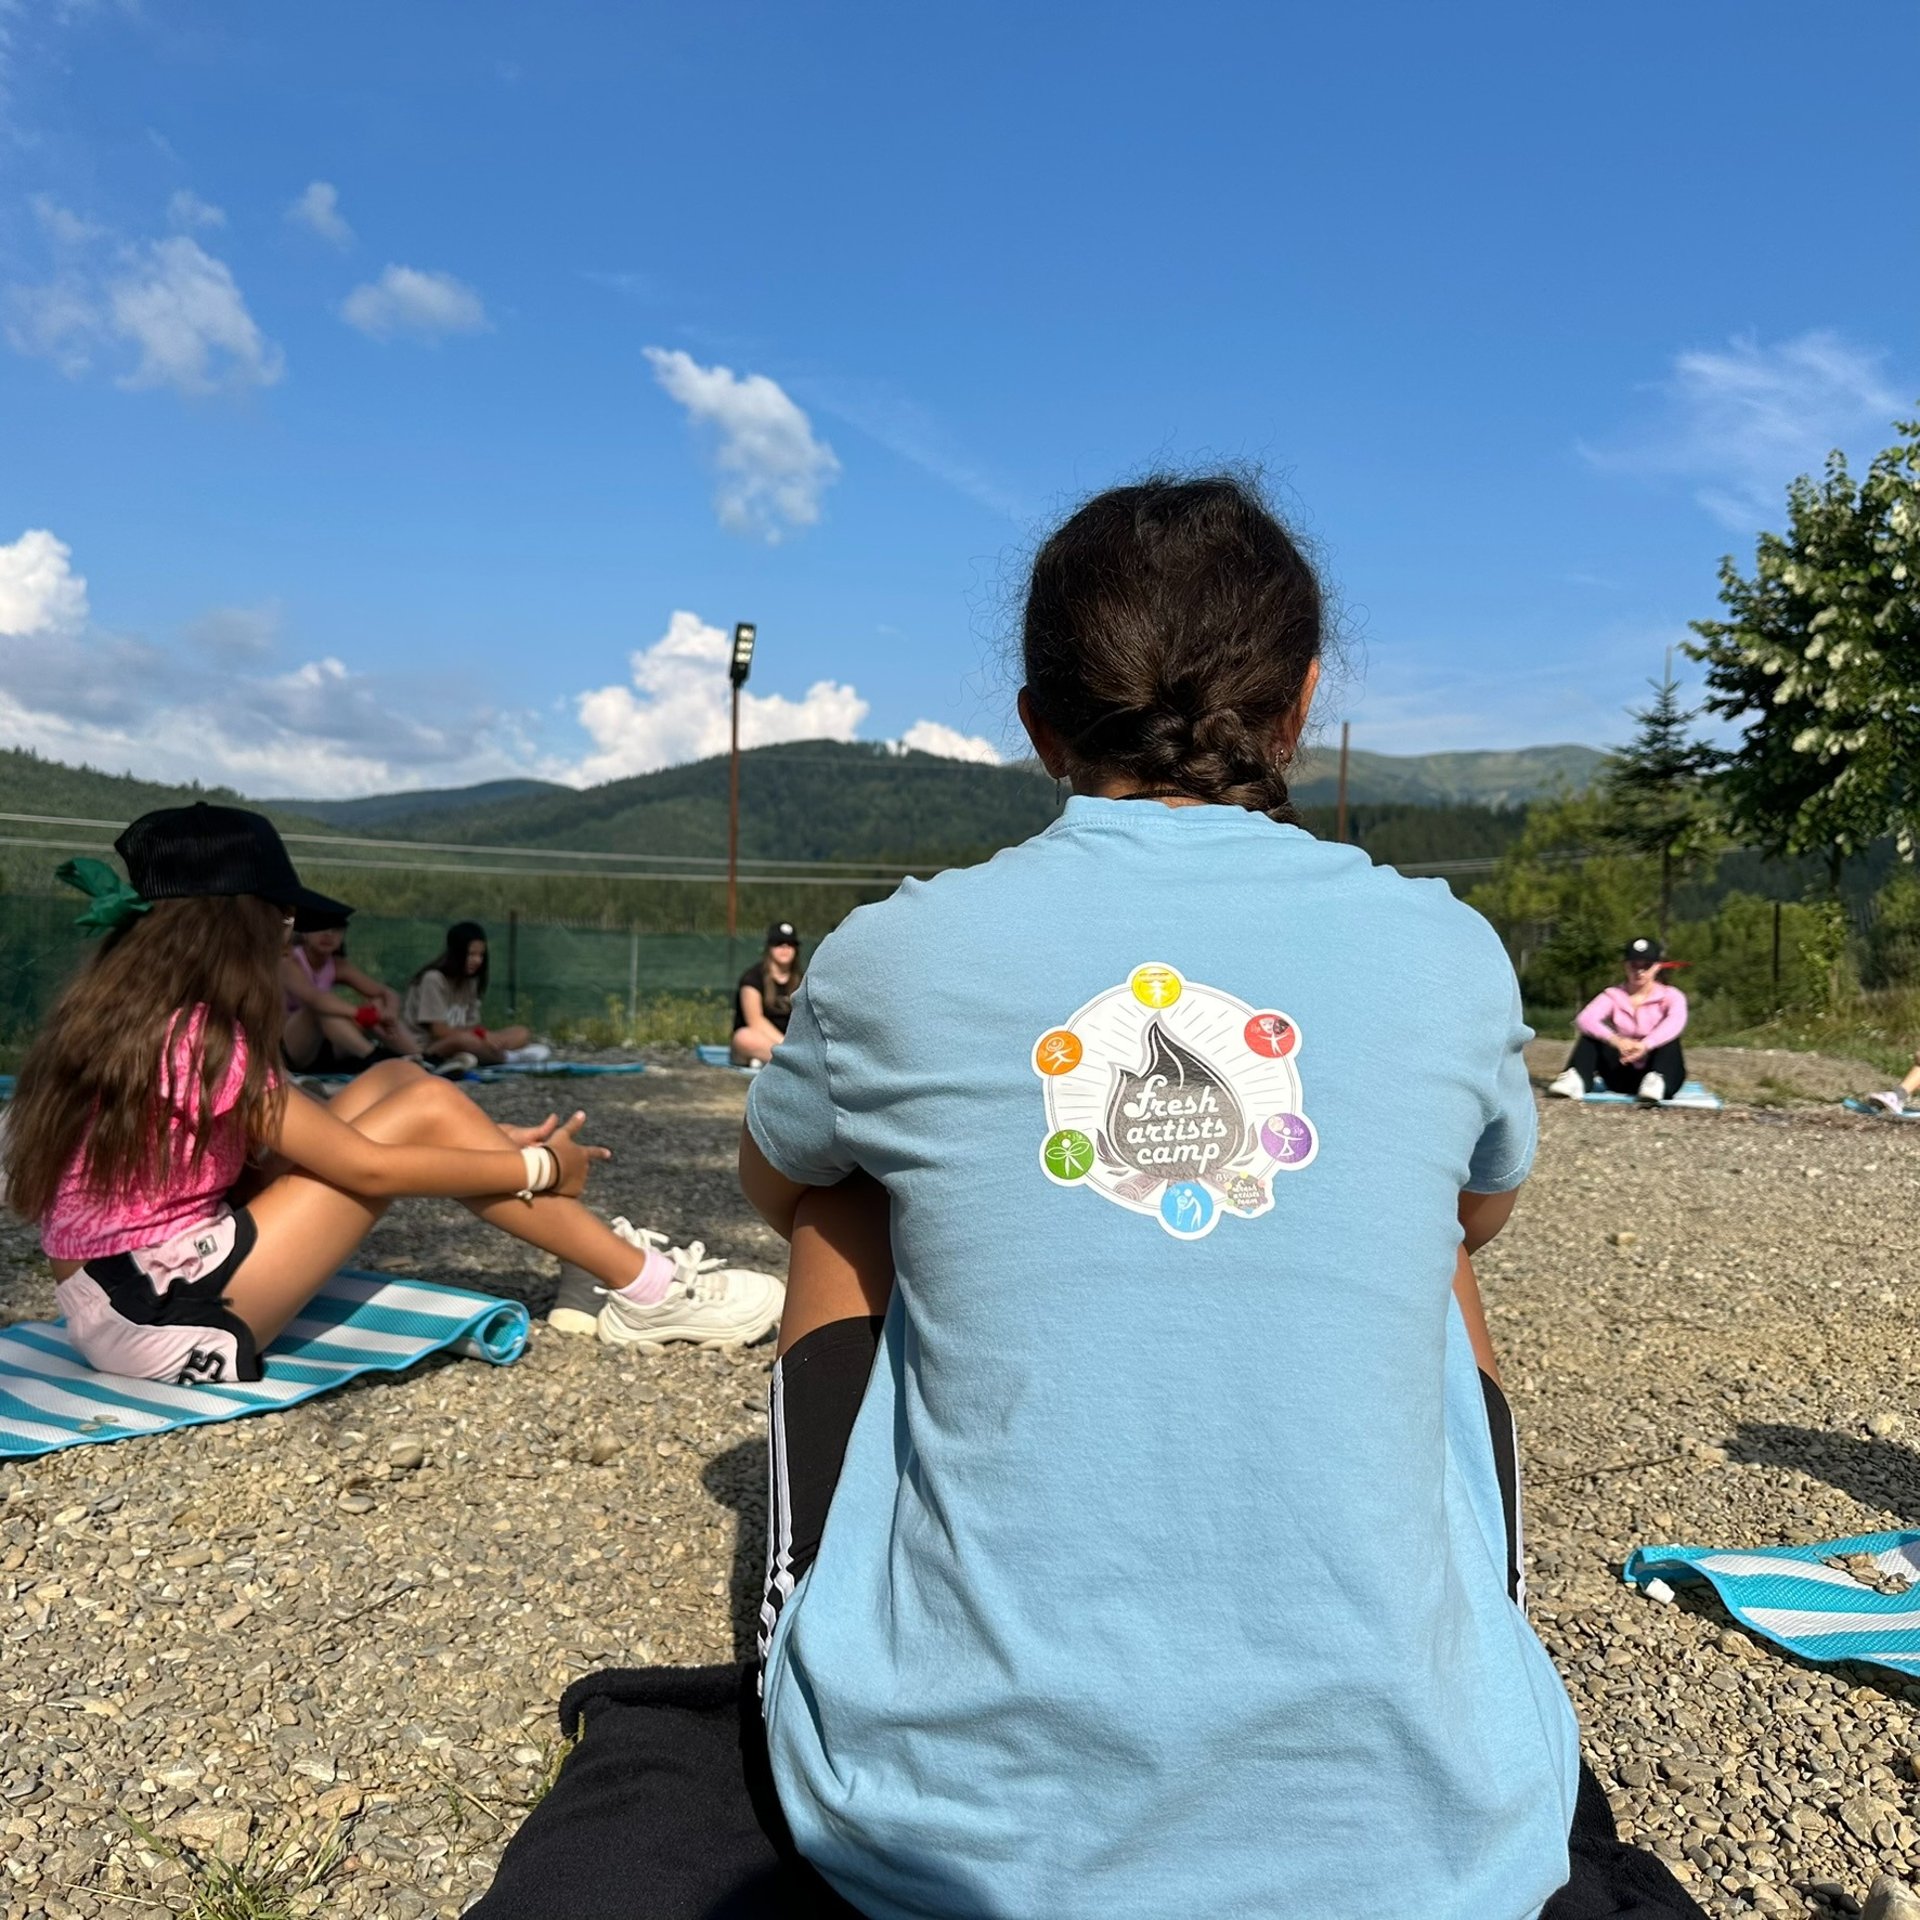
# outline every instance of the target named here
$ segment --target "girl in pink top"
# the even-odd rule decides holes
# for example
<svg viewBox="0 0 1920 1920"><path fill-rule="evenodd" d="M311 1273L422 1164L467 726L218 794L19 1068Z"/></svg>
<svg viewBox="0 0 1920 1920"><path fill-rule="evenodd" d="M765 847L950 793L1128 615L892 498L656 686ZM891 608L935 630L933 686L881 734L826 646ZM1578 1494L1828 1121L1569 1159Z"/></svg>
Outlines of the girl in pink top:
<svg viewBox="0 0 1920 1920"><path fill-rule="evenodd" d="M420 1044L400 1019L400 995L355 965L344 956L347 922L353 909L337 905L327 910L309 907L296 909L294 936L281 965L286 1017L283 1045L287 1063L299 1072L354 1074L382 1057L418 1057ZM339 990L359 996L358 1005Z"/></svg>
<svg viewBox="0 0 1920 1920"><path fill-rule="evenodd" d="M72 1343L100 1371L187 1383L261 1378L260 1356L355 1250L394 1198L411 1195L459 1198L481 1219L588 1272L650 1345L668 1337L731 1345L771 1330L784 1296L770 1275L703 1271L700 1253L590 1213L577 1201L600 1150L577 1141L584 1114L523 1129L498 1125L454 1086L398 1059L370 1068L326 1106L289 1086L278 1068L284 1014L279 960L298 908L339 909L301 887L272 824L256 813L202 804L143 815L117 839L132 887L99 862L72 863L62 873L96 898L83 923L107 936L52 1010L21 1069L6 1136L7 1202L39 1226Z"/></svg>
<svg viewBox="0 0 1920 1920"><path fill-rule="evenodd" d="M1566 1070L1547 1088L1550 1094L1576 1099L1599 1088L1656 1103L1677 1094L1687 1075L1680 1040L1688 1018L1685 994L1661 980L1658 970L1668 964L1660 941L1643 935L1629 942L1624 950L1625 985L1604 989L1576 1016L1579 1035Z"/></svg>

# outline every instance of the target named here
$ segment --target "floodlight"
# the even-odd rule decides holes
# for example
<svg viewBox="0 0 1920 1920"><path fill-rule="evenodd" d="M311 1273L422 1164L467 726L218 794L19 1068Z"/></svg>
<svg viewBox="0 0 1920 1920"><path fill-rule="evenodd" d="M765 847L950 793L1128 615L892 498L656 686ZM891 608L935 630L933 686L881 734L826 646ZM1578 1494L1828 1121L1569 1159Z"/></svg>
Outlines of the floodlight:
<svg viewBox="0 0 1920 1920"><path fill-rule="evenodd" d="M742 622L737 624L734 630L729 676L732 685L738 687L745 684L748 678L756 637L755 624Z"/></svg>

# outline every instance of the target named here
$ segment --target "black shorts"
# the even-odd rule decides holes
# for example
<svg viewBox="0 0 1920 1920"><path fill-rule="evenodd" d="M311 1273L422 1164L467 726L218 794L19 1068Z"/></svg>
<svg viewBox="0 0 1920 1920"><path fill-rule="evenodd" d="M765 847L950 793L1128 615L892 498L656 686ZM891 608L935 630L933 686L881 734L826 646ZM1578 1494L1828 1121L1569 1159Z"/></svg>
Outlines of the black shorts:
<svg viewBox="0 0 1920 1920"><path fill-rule="evenodd" d="M96 1371L187 1385L261 1379L262 1371L252 1331L224 1300L226 1288L257 1242L257 1229L249 1211L243 1207L200 1231L213 1262L191 1279L174 1278L163 1290L157 1289L138 1253L126 1252L96 1258L60 1284L55 1292L73 1344Z"/></svg>

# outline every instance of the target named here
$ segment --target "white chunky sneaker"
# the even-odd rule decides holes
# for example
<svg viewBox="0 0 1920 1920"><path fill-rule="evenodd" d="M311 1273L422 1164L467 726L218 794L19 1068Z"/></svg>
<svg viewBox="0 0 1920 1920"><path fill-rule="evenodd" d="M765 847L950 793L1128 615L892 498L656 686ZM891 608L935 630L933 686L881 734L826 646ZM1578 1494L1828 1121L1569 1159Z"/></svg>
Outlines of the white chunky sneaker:
<svg viewBox="0 0 1920 1920"><path fill-rule="evenodd" d="M1664 1101L1668 1095L1663 1075L1656 1072L1649 1072L1643 1078L1638 1091L1638 1098L1644 1102L1655 1103Z"/></svg>
<svg viewBox="0 0 1920 1920"><path fill-rule="evenodd" d="M1582 1098L1587 1090L1583 1077L1576 1069L1569 1067L1547 1086L1546 1092L1550 1096L1575 1099Z"/></svg>
<svg viewBox="0 0 1920 1920"><path fill-rule="evenodd" d="M1880 1105L1888 1112L1897 1116L1902 1115L1905 1110L1905 1095L1903 1090L1895 1089L1882 1092L1869 1093L1866 1097L1868 1101Z"/></svg>
<svg viewBox="0 0 1920 1920"><path fill-rule="evenodd" d="M504 1057L505 1065L535 1065L550 1061L553 1056L553 1048L545 1043L533 1041L520 1047L506 1050Z"/></svg>
<svg viewBox="0 0 1920 1920"><path fill-rule="evenodd" d="M664 1253L674 1264L675 1276L662 1300L652 1305L639 1304L603 1287L597 1334L603 1343L654 1350L674 1340L707 1348L732 1348L760 1340L776 1326L784 1305L784 1285L776 1277L752 1270L728 1268L717 1258L707 1258L702 1241L685 1248L669 1246L665 1234L633 1227L622 1217L610 1222L613 1231L635 1249Z"/></svg>

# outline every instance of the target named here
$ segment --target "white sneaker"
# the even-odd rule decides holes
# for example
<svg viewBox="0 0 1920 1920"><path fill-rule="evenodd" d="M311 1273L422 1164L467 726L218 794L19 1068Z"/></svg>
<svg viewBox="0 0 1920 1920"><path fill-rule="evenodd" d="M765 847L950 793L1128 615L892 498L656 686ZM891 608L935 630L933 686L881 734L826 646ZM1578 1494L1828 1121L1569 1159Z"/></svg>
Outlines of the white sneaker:
<svg viewBox="0 0 1920 1920"><path fill-rule="evenodd" d="M476 1069L479 1064L478 1057L470 1052L461 1051L450 1055L433 1064L431 1071L444 1077L457 1078Z"/></svg>
<svg viewBox="0 0 1920 1920"><path fill-rule="evenodd" d="M1583 1098L1587 1090L1583 1077L1576 1069L1569 1067L1547 1086L1546 1091L1549 1096L1576 1099Z"/></svg>
<svg viewBox="0 0 1920 1920"><path fill-rule="evenodd" d="M505 1050L504 1063L512 1065L531 1065L545 1063L553 1058L553 1049L548 1044L534 1041L517 1048Z"/></svg>
<svg viewBox="0 0 1920 1920"><path fill-rule="evenodd" d="M725 1267L719 1258L707 1258L702 1241L685 1248L668 1246L665 1234L633 1227L622 1217L610 1222L613 1231L636 1250L664 1252L677 1270L665 1296L655 1304L645 1306L603 1287L597 1334L603 1343L653 1350L671 1341L687 1341L704 1348L732 1348L760 1340L776 1326L784 1305L784 1285L777 1277L751 1270Z"/></svg>
<svg viewBox="0 0 1920 1920"><path fill-rule="evenodd" d="M1657 1072L1648 1072L1643 1078L1638 1091L1638 1097L1641 1101L1651 1103L1663 1102L1667 1096L1666 1084L1662 1075Z"/></svg>
<svg viewBox="0 0 1920 1920"><path fill-rule="evenodd" d="M1883 1107L1888 1112L1897 1116L1902 1115L1905 1110L1905 1095L1903 1090L1896 1090L1867 1094L1866 1099Z"/></svg>

